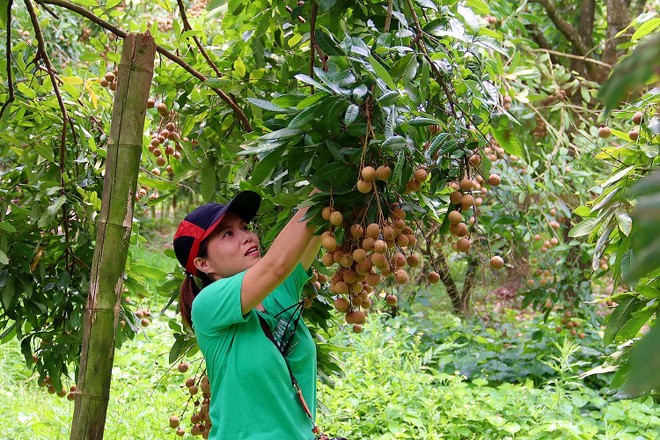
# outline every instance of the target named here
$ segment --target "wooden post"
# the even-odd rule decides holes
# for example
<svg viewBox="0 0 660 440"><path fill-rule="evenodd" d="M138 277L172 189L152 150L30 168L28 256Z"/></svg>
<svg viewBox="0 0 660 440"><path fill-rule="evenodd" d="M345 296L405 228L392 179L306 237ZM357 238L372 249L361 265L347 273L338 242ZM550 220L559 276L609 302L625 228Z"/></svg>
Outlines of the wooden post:
<svg viewBox="0 0 660 440"><path fill-rule="evenodd" d="M76 397L70 440L95 440L103 438L109 395L117 329L122 294L123 280L132 224L134 199L137 185L146 110L153 72L156 47L150 34L129 34L124 40L121 59L118 69L118 83L114 100L111 126L106 159L101 211L97 220L96 245L90 279L88 299L84 317L81 359L77 382L78 390Z"/></svg>

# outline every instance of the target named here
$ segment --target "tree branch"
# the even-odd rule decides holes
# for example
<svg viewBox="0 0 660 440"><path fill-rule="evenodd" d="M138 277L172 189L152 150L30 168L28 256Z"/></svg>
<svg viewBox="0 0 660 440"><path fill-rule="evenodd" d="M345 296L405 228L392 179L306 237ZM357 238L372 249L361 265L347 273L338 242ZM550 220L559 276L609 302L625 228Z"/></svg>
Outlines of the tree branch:
<svg viewBox="0 0 660 440"><path fill-rule="evenodd" d="M450 92L445 82L440 80L442 77L438 71L436 65L430 57L423 41L423 30L418 17L411 0L405 0L410 10L413 17L416 29L416 36L414 39L415 43L423 54L430 66L436 76L436 78L446 95L452 115L456 118L459 118L455 110L453 100L452 102Z"/></svg>
<svg viewBox="0 0 660 440"><path fill-rule="evenodd" d="M38 45L39 58L43 60L52 84L53 90L56 96L62 114L63 122L60 144L60 162L59 160L61 193L65 195L64 183L66 147L66 134L69 123L69 117L60 92L57 78L53 66L47 53L43 36L36 12L30 0L24 0L27 9L31 19ZM63 226L65 237L67 244L65 266L69 268L69 261L68 257L70 250L68 246L69 242L69 223L68 214L64 203L62 206ZM74 132L72 123L70 129Z"/></svg>
<svg viewBox="0 0 660 440"><path fill-rule="evenodd" d="M198 38L194 34L193 38L199 50L209 65L214 71L218 77L221 77L222 75L215 63L211 60L207 53L201 44ZM184 26L184 31L193 30L187 18L186 12L182 0L177 0L177 2L181 16Z"/></svg>
<svg viewBox="0 0 660 440"><path fill-rule="evenodd" d="M39 4L51 4L59 6L72 11L88 19L103 28L122 38L126 38L127 32L124 31L101 19L89 11L65 0L34 0ZM232 108L241 122L244 130L248 131L252 131L251 125L245 114L232 98L220 89L216 87L210 87L216 94ZM180 58L162 47L156 45L157 52L169 59L176 64L180 66L196 78L203 82L207 81L207 77L193 68Z"/></svg>
<svg viewBox="0 0 660 440"><path fill-rule="evenodd" d="M323 71L328 72L328 67L325 55L320 47L316 38L315 25L318 12L318 5L316 1L312 1L312 8L310 20L310 43L311 48L310 69L310 76L313 77L314 53L314 49L318 55L321 62Z"/></svg>
<svg viewBox="0 0 660 440"><path fill-rule="evenodd" d="M550 19L557 28L569 41L579 55L584 55L589 51L589 47L582 38L578 30L562 17L561 13L556 6L551 0L530 0L531 3L537 3L543 6L547 13Z"/></svg>
<svg viewBox="0 0 660 440"><path fill-rule="evenodd" d="M390 29L391 21L393 10L393 0L388 0L388 3L386 17L384 25L384 33L388 33Z"/></svg>
<svg viewBox="0 0 660 440"><path fill-rule="evenodd" d="M12 77L11 62L12 57L11 52L11 11L13 0L9 0L7 4L7 33L6 48L7 66L6 64L8 83L8 89L9 95L6 101L2 105L0 112L0 120L6 109L15 99L14 92Z"/></svg>
<svg viewBox="0 0 660 440"><path fill-rule="evenodd" d="M551 55L559 56L578 60L594 64L611 69L612 67L611 65L606 63L583 55L579 55L569 54L545 48L541 48L539 49L533 50L537 52L543 51L541 52L546 52Z"/></svg>

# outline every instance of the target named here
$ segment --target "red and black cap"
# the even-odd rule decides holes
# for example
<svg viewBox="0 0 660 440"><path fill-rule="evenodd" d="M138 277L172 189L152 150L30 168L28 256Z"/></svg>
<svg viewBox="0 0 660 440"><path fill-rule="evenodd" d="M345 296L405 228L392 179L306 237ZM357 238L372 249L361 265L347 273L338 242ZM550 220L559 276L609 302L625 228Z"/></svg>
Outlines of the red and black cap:
<svg viewBox="0 0 660 440"><path fill-rule="evenodd" d="M242 191L226 204L211 203L200 206L186 216L179 226L174 236L173 243L176 257L188 273L197 276L200 274L194 265L194 261L198 256L200 243L209 236L220 223L226 213L231 212L237 215L246 222L250 222L254 217L259 209L261 199L260 195L252 191Z"/></svg>

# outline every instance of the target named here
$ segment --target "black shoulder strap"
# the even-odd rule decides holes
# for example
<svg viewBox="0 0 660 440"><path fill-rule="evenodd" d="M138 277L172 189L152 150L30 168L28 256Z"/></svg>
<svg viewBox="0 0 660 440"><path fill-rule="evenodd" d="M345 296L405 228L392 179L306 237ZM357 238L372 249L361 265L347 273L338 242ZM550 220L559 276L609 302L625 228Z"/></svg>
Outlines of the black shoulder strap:
<svg viewBox="0 0 660 440"><path fill-rule="evenodd" d="M273 342L275 346L278 350L282 356L287 367L290 377L292 384L302 406L304 411L312 422L313 426L313 433L318 433L319 432L318 428L314 422L314 418L305 400L301 390L298 384L284 355L280 351L277 343L268 324L264 318L258 313L257 313L260 323L262 329L266 337Z"/></svg>

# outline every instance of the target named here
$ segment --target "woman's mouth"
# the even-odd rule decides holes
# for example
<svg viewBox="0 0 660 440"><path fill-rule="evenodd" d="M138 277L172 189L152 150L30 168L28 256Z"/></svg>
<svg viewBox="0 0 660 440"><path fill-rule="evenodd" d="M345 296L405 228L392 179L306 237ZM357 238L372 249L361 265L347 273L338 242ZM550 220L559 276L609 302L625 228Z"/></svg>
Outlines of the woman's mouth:
<svg viewBox="0 0 660 440"><path fill-rule="evenodd" d="M244 255L247 256L258 254L259 254L259 250L257 246L251 246Z"/></svg>

